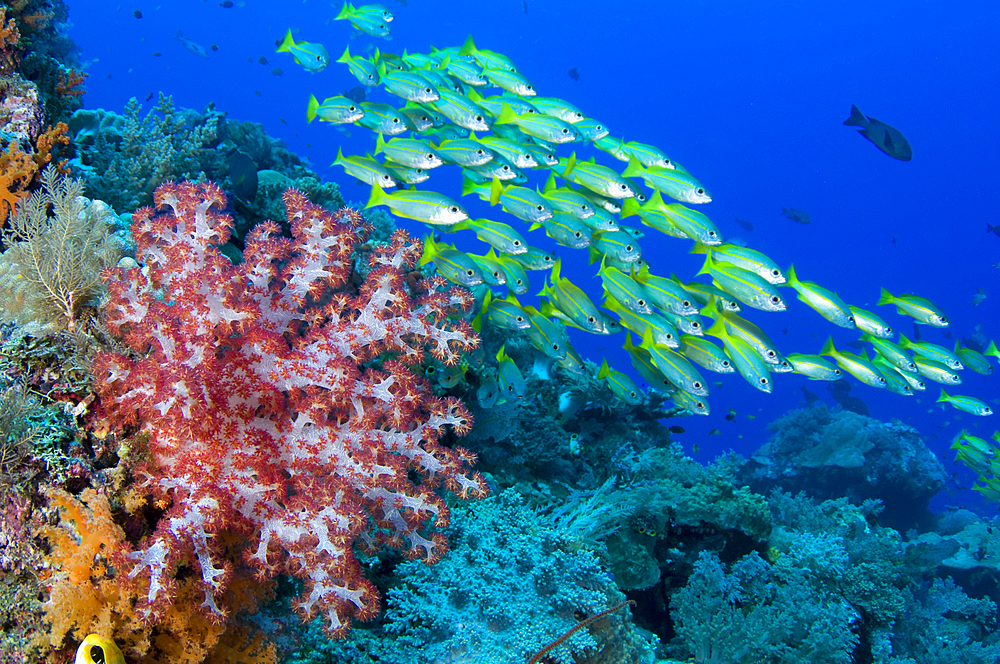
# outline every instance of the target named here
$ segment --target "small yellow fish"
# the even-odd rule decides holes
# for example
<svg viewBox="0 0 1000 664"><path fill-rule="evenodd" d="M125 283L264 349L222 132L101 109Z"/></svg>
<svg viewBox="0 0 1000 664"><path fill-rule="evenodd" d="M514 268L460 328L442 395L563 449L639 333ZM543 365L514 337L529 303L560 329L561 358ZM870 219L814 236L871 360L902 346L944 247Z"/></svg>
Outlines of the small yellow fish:
<svg viewBox="0 0 1000 664"><path fill-rule="evenodd" d="M90 634L81 643L76 653L74 664L125 664L125 660L122 652L112 640L95 634ZM99 649L101 652L96 660L94 654L94 649Z"/></svg>

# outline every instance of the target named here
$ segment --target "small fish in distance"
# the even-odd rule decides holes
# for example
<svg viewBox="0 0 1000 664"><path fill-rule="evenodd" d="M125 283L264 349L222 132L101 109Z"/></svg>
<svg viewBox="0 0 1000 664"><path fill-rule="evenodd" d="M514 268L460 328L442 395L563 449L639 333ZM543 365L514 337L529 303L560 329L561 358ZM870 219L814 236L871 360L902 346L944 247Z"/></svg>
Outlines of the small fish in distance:
<svg viewBox="0 0 1000 664"><path fill-rule="evenodd" d="M863 127L858 132L873 143L881 150L893 158L904 161L910 161L912 157L912 149L907 140L899 130L874 118L866 117L857 106L853 104L851 116L842 124L846 125Z"/></svg>
<svg viewBox="0 0 1000 664"><path fill-rule="evenodd" d="M181 30L178 30L175 36L175 39L179 40L186 50L199 57L208 59L209 55L208 52L199 44L188 38L183 36Z"/></svg>
<svg viewBox="0 0 1000 664"><path fill-rule="evenodd" d="M579 81L580 75L577 67L574 67L570 69L569 68L568 73L569 77L575 81Z"/></svg>
<svg viewBox="0 0 1000 664"><path fill-rule="evenodd" d="M1000 225L995 226L988 223L987 226L987 233L992 233L1000 237Z"/></svg>
<svg viewBox="0 0 1000 664"><path fill-rule="evenodd" d="M811 223L811 216L805 211L793 208L783 208L782 215L800 224L806 225Z"/></svg>
<svg viewBox="0 0 1000 664"><path fill-rule="evenodd" d="M736 218L737 223L743 228L748 231L754 231L754 225L749 221L740 218Z"/></svg>

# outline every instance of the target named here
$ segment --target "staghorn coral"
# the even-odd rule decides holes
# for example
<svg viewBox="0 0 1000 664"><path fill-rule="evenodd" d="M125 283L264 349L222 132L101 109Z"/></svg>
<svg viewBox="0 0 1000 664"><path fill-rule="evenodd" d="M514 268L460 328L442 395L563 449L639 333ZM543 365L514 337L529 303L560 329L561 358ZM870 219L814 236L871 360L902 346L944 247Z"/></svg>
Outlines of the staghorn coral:
<svg viewBox="0 0 1000 664"><path fill-rule="evenodd" d="M123 255L123 247L117 242L106 219L107 210L100 202L92 203L82 196L82 185L79 181L63 177L52 167L43 172L41 189L19 205L2 237L7 249L0 258L0 314L5 320L34 325L43 330L50 331L75 327L85 308L92 305L103 290L100 271L115 264Z"/></svg>

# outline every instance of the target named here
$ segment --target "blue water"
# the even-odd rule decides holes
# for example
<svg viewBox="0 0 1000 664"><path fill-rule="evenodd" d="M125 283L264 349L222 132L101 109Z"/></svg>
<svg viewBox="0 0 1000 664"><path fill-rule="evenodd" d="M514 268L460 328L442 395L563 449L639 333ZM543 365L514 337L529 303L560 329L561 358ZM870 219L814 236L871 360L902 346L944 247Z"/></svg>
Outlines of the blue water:
<svg viewBox="0 0 1000 664"><path fill-rule="evenodd" d="M251 0L226 9L215 2L123 3L71 0L71 36L81 47L89 75L85 105L121 111L128 99L163 91L179 105L201 109L210 102L236 120L255 120L305 158L323 177L340 183L347 200L363 204L369 191L330 165L340 145L347 155L374 150L375 135L355 127L349 137L324 123L306 124L305 107L310 93L322 99L357 85L345 66L334 63L321 73L310 75L274 47L290 26L297 38L324 44L335 59L349 43L352 53L368 54L373 47L396 53L460 44L471 33L480 47L505 52L543 95L564 97L611 128L613 135L657 145L709 187L715 200L702 208L728 237L739 237L785 266L794 262L800 277L834 289L850 304L872 309L909 336L913 326L886 307L874 309L880 287L923 295L946 309L955 338L968 336L977 324L1000 338L1000 237L985 232L987 223L998 225L1000 58L1000 5L992 2L880 2L863 4L779 2L555 2L511 0L479 3L419 0L386 3L395 14L391 42L364 36L352 41L350 24L331 20L338 10L328 2L263 3ZM790 375L776 376L774 394L763 395L732 374L711 395L712 416L685 419L683 442L704 461L731 447L746 454L767 440L766 423L801 403L803 385L833 405L824 385ZM962 427L984 437L995 431L997 418L978 418L934 405L939 387L933 383L925 394L909 399L859 385L853 390L880 420L897 418L915 426L956 475L956 487L970 487L974 476L953 463L948 444ZM840 347L857 335L830 325L787 292L791 309L783 314L749 313L785 352L816 352L830 333ZM894 161L843 123L852 105L902 130L914 148L913 162ZM641 243L656 272L691 278L702 260L686 253L692 243L650 233ZM631 371L620 337L594 337L573 331L572 342L585 357ZM583 252L559 248L567 273L597 299L601 288ZM1000 376L983 377L966 370L958 393L977 395L1000 411ZM457 195L461 175L449 166L423 185ZM938 505L960 503L996 512L975 493L953 491L942 494ZM216 44L206 60L195 56L174 39L177 29L207 49ZM813 221L806 227L779 216L783 206L807 210ZM952 346L942 331L921 326L921 338ZM478 201L462 199L475 217L494 214ZM555 245L538 231L529 240L550 249ZM756 230L748 233L735 222L736 216L753 222ZM987 298L977 307L971 299L981 286ZM740 416L732 423L722 417L731 406ZM381 90L370 99L396 102ZM572 66L579 70L579 82L566 75ZM400 223L417 233L427 232L417 224ZM466 247L481 248L470 234ZM714 427L725 435L705 436Z"/></svg>

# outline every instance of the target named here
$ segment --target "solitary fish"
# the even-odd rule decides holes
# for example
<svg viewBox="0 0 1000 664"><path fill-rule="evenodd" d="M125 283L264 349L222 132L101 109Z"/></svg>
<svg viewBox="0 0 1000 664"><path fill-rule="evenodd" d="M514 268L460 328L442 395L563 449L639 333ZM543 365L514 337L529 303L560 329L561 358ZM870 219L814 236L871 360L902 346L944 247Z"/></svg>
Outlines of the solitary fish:
<svg viewBox="0 0 1000 664"><path fill-rule="evenodd" d="M783 208L782 215L800 224L806 225L811 223L811 216L805 211L793 208Z"/></svg>
<svg viewBox="0 0 1000 664"><path fill-rule="evenodd" d="M851 116L842 124L846 125L863 127L858 132L877 146L877 147L888 155L899 160L908 161L912 160L912 149L907 140L899 130L885 123L873 118L865 116L856 105L852 105Z"/></svg>
<svg viewBox="0 0 1000 664"><path fill-rule="evenodd" d="M187 37L183 36L181 30L178 30L175 36L175 39L179 40L188 51L197 56L203 58L208 58L209 54L201 45Z"/></svg>

